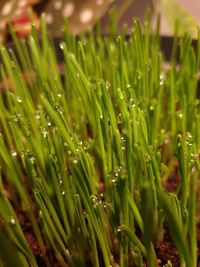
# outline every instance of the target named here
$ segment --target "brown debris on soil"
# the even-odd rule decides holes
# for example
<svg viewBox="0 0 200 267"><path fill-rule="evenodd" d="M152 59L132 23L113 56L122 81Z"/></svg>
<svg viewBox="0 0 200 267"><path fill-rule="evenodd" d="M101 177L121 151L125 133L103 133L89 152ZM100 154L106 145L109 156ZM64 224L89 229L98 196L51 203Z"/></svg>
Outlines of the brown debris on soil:
<svg viewBox="0 0 200 267"><path fill-rule="evenodd" d="M178 188L180 181L180 180L177 174L173 172L173 173L170 174L163 186L164 186L164 188L166 191L171 193L176 191Z"/></svg>
<svg viewBox="0 0 200 267"><path fill-rule="evenodd" d="M174 244L170 238L167 232L165 232L165 235L163 241L159 242L155 244L155 249L160 266L162 266L168 262L169 261L171 262L173 267L178 267L179 265L179 259L178 252L174 245Z"/></svg>
<svg viewBox="0 0 200 267"><path fill-rule="evenodd" d="M38 266L45 266L43 257L42 253L35 236L33 232L32 226L27 217L25 213L23 212L17 211L16 213L20 224L23 232L28 244L37 260L38 264L41 264Z"/></svg>

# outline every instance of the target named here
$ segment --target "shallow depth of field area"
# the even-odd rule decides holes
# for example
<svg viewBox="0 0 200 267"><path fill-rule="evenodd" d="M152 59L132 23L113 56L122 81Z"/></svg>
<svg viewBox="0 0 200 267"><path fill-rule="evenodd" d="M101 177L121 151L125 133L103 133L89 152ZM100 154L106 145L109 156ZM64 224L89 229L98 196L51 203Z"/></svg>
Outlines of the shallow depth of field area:
<svg viewBox="0 0 200 267"><path fill-rule="evenodd" d="M110 33L102 36L99 24L94 32L76 37L72 36L65 25L59 48L55 49L53 40L47 32L44 16L40 33L33 27L27 40L18 41L11 28L11 34L15 44L15 51L0 46L0 56L2 63L0 67L0 234L0 266L12 267L45 266L81 267L92 266L96 267L161 266L197 267L200 262L199 253L200 171L200 107L198 86L199 80L200 48L200 30L194 46L189 35L178 38L175 34L169 63L160 49L159 22L155 30L151 30L149 13L143 30L138 19L133 22L131 35L127 36L122 32L119 36L115 31L115 26L111 23Z"/></svg>

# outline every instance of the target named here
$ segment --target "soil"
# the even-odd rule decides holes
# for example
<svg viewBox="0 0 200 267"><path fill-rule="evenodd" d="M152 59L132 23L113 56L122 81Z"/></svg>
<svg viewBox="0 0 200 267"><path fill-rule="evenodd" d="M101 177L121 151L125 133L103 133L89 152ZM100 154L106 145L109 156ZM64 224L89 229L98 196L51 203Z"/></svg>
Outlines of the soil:
<svg viewBox="0 0 200 267"><path fill-rule="evenodd" d="M155 249L158 260L159 266L163 266L163 265L167 264L168 261L170 261L173 267L178 267L179 265L179 257L178 252L175 247L174 244L171 239L167 232L165 232L164 238L162 242L159 242L154 245Z"/></svg>

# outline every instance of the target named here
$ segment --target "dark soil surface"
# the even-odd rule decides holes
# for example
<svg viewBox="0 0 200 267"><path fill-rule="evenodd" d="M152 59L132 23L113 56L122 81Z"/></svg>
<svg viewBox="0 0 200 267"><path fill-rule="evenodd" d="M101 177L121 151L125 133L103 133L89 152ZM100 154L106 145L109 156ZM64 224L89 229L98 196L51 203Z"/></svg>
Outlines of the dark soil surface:
<svg viewBox="0 0 200 267"><path fill-rule="evenodd" d="M155 250L157 255L159 266L163 266L165 264L169 261L171 262L173 267L178 267L179 265L179 257L178 252L175 247L174 244L171 239L167 232L165 232L164 239L162 242L159 242L155 244Z"/></svg>

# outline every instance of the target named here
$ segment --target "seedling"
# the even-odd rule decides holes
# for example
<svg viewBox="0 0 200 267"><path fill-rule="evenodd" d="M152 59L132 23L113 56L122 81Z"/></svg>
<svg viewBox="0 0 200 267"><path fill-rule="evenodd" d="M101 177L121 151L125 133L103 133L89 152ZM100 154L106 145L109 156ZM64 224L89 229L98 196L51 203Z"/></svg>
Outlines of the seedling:
<svg viewBox="0 0 200 267"><path fill-rule="evenodd" d="M196 210L196 185L199 175L200 126L199 121L200 112L197 88L200 57L200 33L196 50L191 46L191 38L187 35L178 40L174 36L174 52L180 47L179 66L176 60L177 54L173 52L169 68L165 67L165 60L160 49L159 29L154 33L150 27L150 19L148 15L143 31L138 19L133 22L131 35L127 38L123 34L118 36L113 32L105 36L92 32L86 36L75 37L70 35L65 24L59 53L63 54L63 64L58 64L52 38L48 35L43 17L40 36L33 26L31 35L27 41L19 41L11 30L17 52L0 47L2 64L0 68L2 88L0 99L1 108L0 117L0 241L2 266L52 266L56 262L61 266L121 266L159 266L159 259L162 265L174 266L170 259L165 262L160 259L156 247L156 243L165 242L165 232L171 237L178 252L178 261L180 266L195 267L197 263ZM180 182L172 192L167 192L166 184L172 173ZM33 245L27 237L31 234L40 253L40 257L33 249ZM24 226L24 221L28 222L29 234Z"/></svg>

